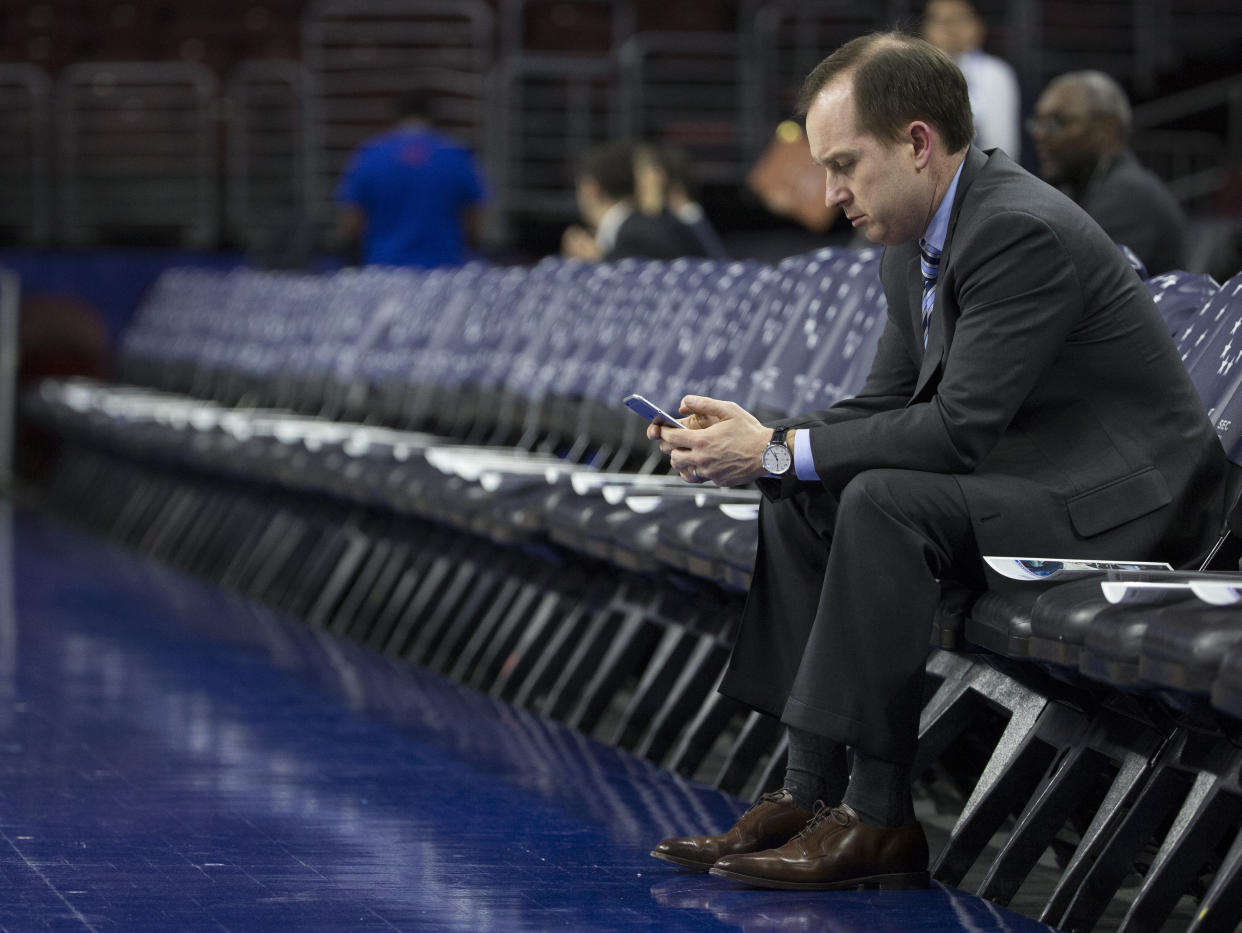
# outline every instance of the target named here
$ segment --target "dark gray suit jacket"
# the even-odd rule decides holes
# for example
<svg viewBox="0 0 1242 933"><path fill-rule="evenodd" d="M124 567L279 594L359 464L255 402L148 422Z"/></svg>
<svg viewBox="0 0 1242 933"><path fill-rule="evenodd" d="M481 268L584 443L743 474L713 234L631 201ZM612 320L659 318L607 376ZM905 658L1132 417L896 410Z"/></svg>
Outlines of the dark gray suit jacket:
<svg viewBox="0 0 1242 933"><path fill-rule="evenodd" d="M807 425L820 481L834 493L865 469L889 468L957 475L982 554L1167 560L1176 565L1189 564L1215 540L1226 511L1227 460L1153 301L1116 246L1073 201L1023 170L998 150L985 153L972 147L967 156L950 219L926 352L922 345L918 251L913 243L887 249L880 268L889 317L862 393L829 409L781 423ZM764 483L772 496L794 492L798 482Z"/></svg>
<svg viewBox="0 0 1242 933"><path fill-rule="evenodd" d="M1149 274L1156 275L1184 267L1186 260L1186 220L1181 208L1169 190L1157 176L1140 164L1131 151L1123 150L1105 164L1100 166L1078 199L1084 210L1095 219L1112 239L1131 248L1143 262Z"/></svg>

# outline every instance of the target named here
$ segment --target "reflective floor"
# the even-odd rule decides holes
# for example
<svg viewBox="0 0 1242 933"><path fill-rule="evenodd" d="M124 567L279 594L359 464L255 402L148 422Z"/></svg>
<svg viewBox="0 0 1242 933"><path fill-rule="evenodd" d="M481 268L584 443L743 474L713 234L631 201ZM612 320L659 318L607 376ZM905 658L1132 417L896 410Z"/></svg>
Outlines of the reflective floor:
<svg viewBox="0 0 1242 933"><path fill-rule="evenodd" d="M687 782L561 727L239 601L29 512L12 512L0 505L0 930L192 930L667 931L1042 930L1047 928L981 900L942 887L923 892L801 894L751 891L717 879L677 871L646 855L654 841L675 831L707 831L730 824L742 802Z"/></svg>

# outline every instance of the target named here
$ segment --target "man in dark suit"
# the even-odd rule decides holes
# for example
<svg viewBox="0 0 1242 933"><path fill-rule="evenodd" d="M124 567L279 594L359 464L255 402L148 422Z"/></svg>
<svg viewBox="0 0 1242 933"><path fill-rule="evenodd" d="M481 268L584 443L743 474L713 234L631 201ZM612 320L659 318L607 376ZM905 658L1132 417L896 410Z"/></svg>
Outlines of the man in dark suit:
<svg viewBox="0 0 1242 933"><path fill-rule="evenodd" d="M997 151L976 149L964 79L946 55L918 38L882 33L849 42L812 71L801 93L812 156L826 171L827 196L869 240L888 246L880 269L889 315L867 383L857 398L767 427L734 403L699 397L682 400L683 428L650 428L685 480L731 486L758 479L764 494L754 578L721 691L782 720L790 731L790 759L783 790L766 796L724 835L665 840L653 855L763 887L919 886L928 882L928 843L913 813L910 786L928 640L945 583L980 589L989 584L982 553L1165 560L1183 566L1211 547L1225 512L1226 459L1155 306L1119 250L1081 208Z"/></svg>
<svg viewBox="0 0 1242 933"><path fill-rule="evenodd" d="M1128 146L1132 112L1123 89L1113 78L1099 71L1080 71L1063 74L1051 80L1037 101L1033 117L1026 122L1037 148L1040 176L1072 197L1115 241L1131 248L1153 275L1184 267L1186 256L1186 221L1183 211L1165 184L1140 163Z"/></svg>

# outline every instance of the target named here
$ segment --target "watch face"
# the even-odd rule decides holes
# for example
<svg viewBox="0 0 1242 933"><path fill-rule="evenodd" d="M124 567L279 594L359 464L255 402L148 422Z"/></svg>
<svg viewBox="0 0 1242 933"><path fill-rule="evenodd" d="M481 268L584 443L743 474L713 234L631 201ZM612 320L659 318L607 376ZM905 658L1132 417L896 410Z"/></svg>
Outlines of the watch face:
<svg viewBox="0 0 1242 933"><path fill-rule="evenodd" d="M787 472L792 464L792 455L788 447L783 444L771 444L764 450L762 461L763 467L768 473L778 475Z"/></svg>

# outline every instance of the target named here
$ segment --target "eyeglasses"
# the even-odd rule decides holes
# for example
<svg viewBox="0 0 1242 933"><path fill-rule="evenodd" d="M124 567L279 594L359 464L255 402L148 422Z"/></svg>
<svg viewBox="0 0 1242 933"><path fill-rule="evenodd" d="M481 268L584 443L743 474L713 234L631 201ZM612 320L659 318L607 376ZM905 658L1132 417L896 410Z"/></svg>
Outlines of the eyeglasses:
<svg viewBox="0 0 1242 933"><path fill-rule="evenodd" d="M1059 134L1073 124L1080 123L1087 119L1088 115L1069 115L1057 113L1049 113L1049 114L1033 116L1025 120L1023 125L1027 132L1034 134L1045 132L1051 134Z"/></svg>

